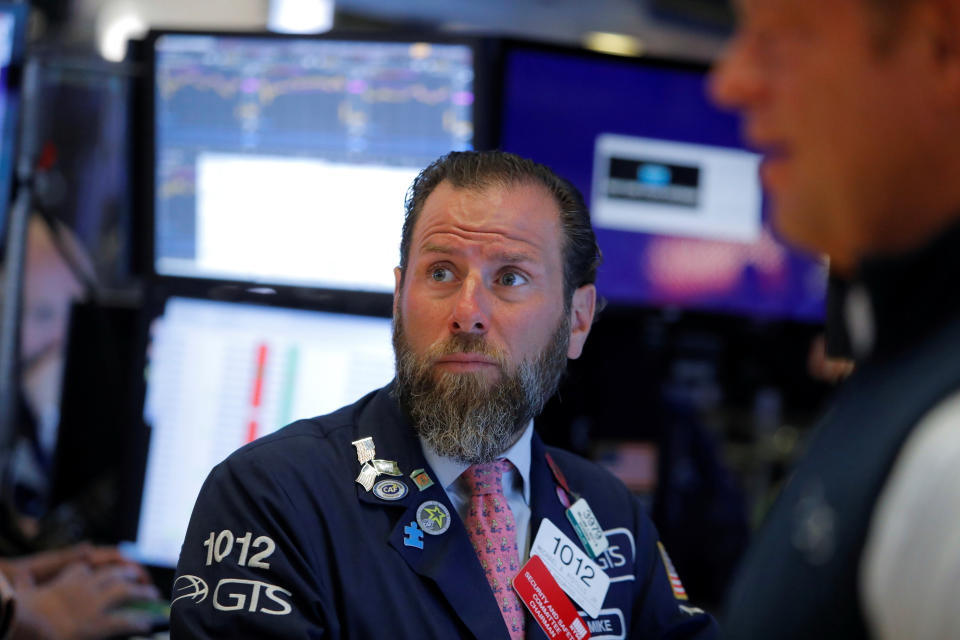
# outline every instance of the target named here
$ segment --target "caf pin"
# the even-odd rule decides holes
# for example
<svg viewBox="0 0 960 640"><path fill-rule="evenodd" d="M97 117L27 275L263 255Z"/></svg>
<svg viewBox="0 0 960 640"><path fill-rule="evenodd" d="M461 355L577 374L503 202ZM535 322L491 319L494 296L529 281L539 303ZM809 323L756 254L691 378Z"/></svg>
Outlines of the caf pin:
<svg viewBox="0 0 960 640"><path fill-rule="evenodd" d="M374 485L373 490L374 495L383 500L390 501L396 501L405 497L408 491L407 487L402 481L390 479L386 479L378 482Z"/></svg>

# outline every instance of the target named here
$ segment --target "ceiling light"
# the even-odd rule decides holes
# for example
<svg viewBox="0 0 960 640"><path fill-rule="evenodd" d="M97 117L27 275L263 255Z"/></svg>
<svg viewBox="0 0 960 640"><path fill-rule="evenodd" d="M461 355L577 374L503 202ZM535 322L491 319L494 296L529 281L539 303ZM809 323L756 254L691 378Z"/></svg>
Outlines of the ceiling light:
<svg viewBox="0 0 960 640"><path fill-rule="evenodd" d="M638 56L642 54L644 49L643 44L640 39L628 35L606 32L587 32L583 38L583 45L587 48L599 52L625 56Z"/></svg>

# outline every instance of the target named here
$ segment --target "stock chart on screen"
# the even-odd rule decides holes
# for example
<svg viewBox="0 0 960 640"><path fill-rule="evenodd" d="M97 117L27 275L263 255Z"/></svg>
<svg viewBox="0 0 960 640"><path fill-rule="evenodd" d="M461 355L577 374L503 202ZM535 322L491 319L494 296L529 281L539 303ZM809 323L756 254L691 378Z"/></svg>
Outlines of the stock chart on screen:
<svg viewBox="0 0 960 640"><path fill-rule="evenodd" d="M154 191L154 270L159 275L311 286L386 293L392 291L406 191L419 170L447 151L472 149L474 132L474 50L467 44L185 34L161 34L154 40Z"/></svg>
<svg viewBox="0 0 960 640"><path fill-rule="evenodd" d="M390 319L171 296L151 329L143 420L151 427L136 537L126 548L136 559L158 566L174 567L197 494L210 469L236 449L295 420L328 413L354 401L391 380L394 368Z"/></svg>

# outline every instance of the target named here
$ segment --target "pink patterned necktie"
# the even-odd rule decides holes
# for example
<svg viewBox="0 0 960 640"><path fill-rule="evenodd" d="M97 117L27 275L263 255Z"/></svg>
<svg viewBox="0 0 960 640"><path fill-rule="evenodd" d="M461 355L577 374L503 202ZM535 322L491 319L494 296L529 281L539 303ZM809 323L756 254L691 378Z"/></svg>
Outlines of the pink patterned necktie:
<svg viewBox="0 0 960 640"><path fill-rule="evenodd" d="M519 573L520 567L515 520L503 492L502 480L504 472L512 468L511 463L503 458L493 462L473 465L462 474L467 481L471 497L466 522L468 533L498 604L512 640L522 640L524 636L524 611L522 603L512 587L512 579Z"/></svg>

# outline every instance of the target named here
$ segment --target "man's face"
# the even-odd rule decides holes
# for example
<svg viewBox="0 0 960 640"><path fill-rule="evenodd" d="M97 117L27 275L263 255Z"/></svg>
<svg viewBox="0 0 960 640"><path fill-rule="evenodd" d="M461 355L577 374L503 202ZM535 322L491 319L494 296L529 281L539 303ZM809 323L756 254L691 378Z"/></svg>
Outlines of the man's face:
<svg viewBox="0 0 960 640"><path fill-rule="evenodd" d="M744 0L739 3L741 24L726 56L718 65L712 79L712 95L722 105L738 109L744 115L746 139L765 154L760 177L772 197L776 227L788 240L807 249L829 253L841 269L850 266L880 242L875 236L909 208L908 193L917 191L923 166L931 160L924 152L934 135L925 99L931 87L927 53L911 22L894 26L900 33L888 47L879 45L880 14L864 0Z"/></svg>
<svg viewBox="0 0 960 640"><path fill-rule="evenodd" d="M544 188L532 185L492 185L480 190L457 189L443 181L428 197L413 231L407 270L401 285L398 269L394 305L399 396L422 436L440 453L474 463L494 457L507 448L555 390L568 357L579 357L593 311L594 292L591 284L576 291L569 311L565 311L561 235L557 204Z"/></svg>

